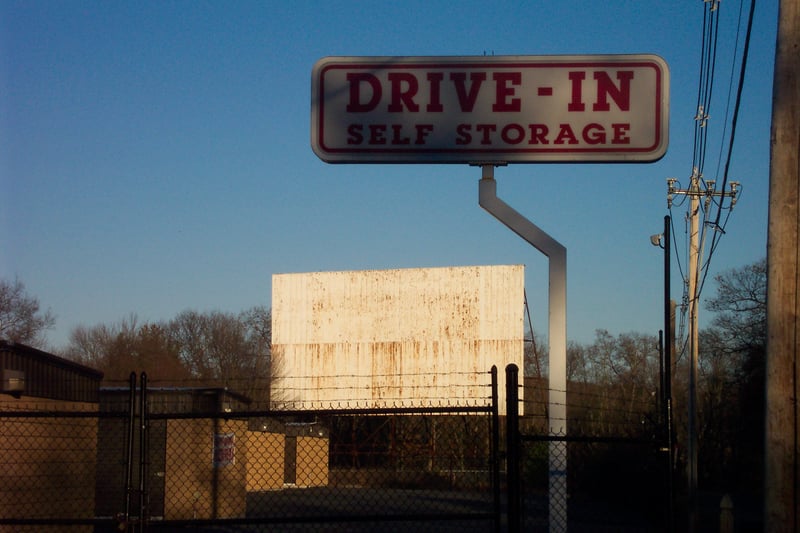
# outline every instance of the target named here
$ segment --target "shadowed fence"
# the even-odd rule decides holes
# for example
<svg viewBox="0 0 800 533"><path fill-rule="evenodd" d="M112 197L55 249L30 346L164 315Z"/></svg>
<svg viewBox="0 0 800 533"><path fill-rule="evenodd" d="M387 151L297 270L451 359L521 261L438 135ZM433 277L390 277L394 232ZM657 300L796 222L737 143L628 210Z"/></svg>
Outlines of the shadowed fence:
<svg viewBox="0 0 800 533"><path fill-rule="evenodd" d="M222 387L154 387L132 379L129 386L102 390L99 403L53 403L24 398L0 404L0 527L2 533L64 531L108 532L117 531L414 531L551 531L552 502L568 502L564 512L570 531L663 531L664 476L658 438L632 435L549 435L542 430L537 404L512 421L498 415L497 372L484 374L486 395L465 405L449 405L446 398L424 407L352 408L253 409L249 399ZM548 453L555 441L564 455L566 477L563 498L551 498L550 470L561 470ZM542 391L526 391L516 404L536 402ZM516 413L509 403L504 412Z"/></svg>
<svg viewBox="0 0 800 533"><path fill-rule="evenodd" d="M33 404L17 404L18 409L0 411L0 444L4 466L0 488L0 531L137 531L212 530L223 526L227 531L306 530L341 531L485 531L499 528L500 500L496 372L486 374L486 398L475 404L383 409L251 410L247 399L222 388L148 387L144 375L138 388L133 376L129 388L108 389L93 410L43 409Z"/></svg>

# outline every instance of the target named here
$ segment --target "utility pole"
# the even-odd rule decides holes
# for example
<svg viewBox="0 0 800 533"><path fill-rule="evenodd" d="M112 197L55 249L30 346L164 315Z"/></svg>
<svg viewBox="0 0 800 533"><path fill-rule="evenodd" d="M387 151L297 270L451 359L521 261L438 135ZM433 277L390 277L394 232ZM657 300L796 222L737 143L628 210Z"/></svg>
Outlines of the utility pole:
<svg viewBox="0 0 800 533"><path fill-rule="evenodd" d="M675 195L687 195L690 200L689 216L690 230L689 260L687 280L689 328L688 341L690 355L688 403L687 444L688 461L687 468L688 490L688 524L690 532L696 531L697 521L698 451L697 412L697 381L699 342L698 314L700 267L702 256L702 248L700 240L700 212L701 198L704 198L704 211L708 213L713 197L731 197L731 208L735 203L739 182L730 182L730 192L715 190L715 181L704 181L704 188L701 188L702 176L695 167L691 176L689 189L679 189L675 187L676 179L668 178L668 207L671 207Z"/></svg>
<svg viewBox="0 0 800 533"><path fill-rule="evenodd" d="M764 532L798 532L800 526L798 522L800 470L798 460L800 433L798 427L798 349L800 342L800 290L798 286L800 237L800 153L800 79L800 3L795 0L780 0L779 7L773 94L767 258L767 324L765 474L764 500L765 514Z"/></svg>

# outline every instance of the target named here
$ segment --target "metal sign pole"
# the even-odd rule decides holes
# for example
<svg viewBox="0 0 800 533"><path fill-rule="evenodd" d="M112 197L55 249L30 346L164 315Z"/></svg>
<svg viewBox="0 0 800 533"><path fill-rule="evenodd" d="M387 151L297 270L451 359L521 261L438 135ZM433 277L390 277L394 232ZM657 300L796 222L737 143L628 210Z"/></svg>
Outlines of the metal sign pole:
<svg viewBox="0 0 800 533"><path fill-rule="evenodd" d="M494 164L482 164L482 178L479 183L479 205L546 256L549 260L549 290L548 294L549 318L549 372L548 423L550 436L567 437L566 390L566 248L497 197L494 176ZM549 486L550 532L567 531L567 457L566 440L551 440L549 450Z"/></svg>

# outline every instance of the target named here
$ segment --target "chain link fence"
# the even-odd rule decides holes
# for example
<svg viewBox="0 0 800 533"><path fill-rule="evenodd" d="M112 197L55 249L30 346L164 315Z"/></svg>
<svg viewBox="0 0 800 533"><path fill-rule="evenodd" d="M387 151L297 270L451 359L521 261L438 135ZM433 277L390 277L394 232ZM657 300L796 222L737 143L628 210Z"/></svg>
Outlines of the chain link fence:
<svg viewBox="0 0 800 533"><path fill-rule="evenodd" d="M522 513L523 531L593 531L658 532L667 530L665 512L666 498L663 465L659 463L660 454L653 441L624 438L579 437L536 435L522 435L520 448ZM553 470L566 471L566 483L553 483L549 473ZM554 487L569 491L562 494L549 494ZM559 517L569 517L565 523L561 523Z"/></svg>
<svg viewBox="0 0 800 533"><path fill-rule="evenodd" d="M0 412L0 519L0 533L65 531L64 523L71 525L69 531L91 531L94 514L94 501L97 472L96 452L99 420L95 405L72 403L60 406L65 411L51 411L52 406L41 401L15 405L15 409Z"/></svg>
<svg viewBox="0 0 800 533"><path fill-rule="evenodd" d="M663 531L664 473L658 438L548 434L535 411L519 417L508 404L509 417L498 416L496 372L492 374L485 399L468 405L440 405L424 407L254 410L248 399L223 388L129 386L103 390L99 402L44 402L28 399L0 403L0 533L148 531L398 531L564 531ZM512 393L519 384L510 383L509 402L524 403Z"/></svg>
<svg viewBox="0 0 800 533"><path fill-rule="evenodd" d="M304 525L346 523L385 522L391 526L414 521L416 531L438 531L437 523L455 521L472 524L471 530L486 531L494 517L492 421L488 412L461 412L455 408L434 413L418 410L325 413L305 411L301 414L257 413L229 418L152 416L151 428L164 428L150 436L147 515L162 525L219 523ZM164 470L152 466L164 464Z"/></svg>
<svg viewBox="0 0 800 533"><path fill-rule="evenodd" d="M541 532L621 532L639 533L669 531L669 487L662 439L651 415L658 408L655 404L640 402L641 410L621 408L615 405L614 390L567 390L570 433L549 430L545 409L547 389L529 390L520 386L517 369L511 364L506 370L506 383L508 400L526 408L521 417L514 406L508 405L509 418L506 448L509 454L509 483L514 480L515 490L509 489L509 499L519 506L519 512L509 516L510 531ZM511 459L519 477L511 475ZM524 390L523 398L518 398L517 390ZM613 413L613 423L608 419L609 413Z"/></svg>
<svg viewBox="0 0 800 533"><path fill-rule="evenodd" d="M496 392L488 385L484 405L384 409L250 410L246 399L224 389L148 387L144 381L138 391L122 388L104 390L99 404L87 404L80 409L62 404L57 411L42 405L16 403L17 410L0 409L0 532L81 531L91 532L142 531L486 531L497 529L500 512Z"/></svg>

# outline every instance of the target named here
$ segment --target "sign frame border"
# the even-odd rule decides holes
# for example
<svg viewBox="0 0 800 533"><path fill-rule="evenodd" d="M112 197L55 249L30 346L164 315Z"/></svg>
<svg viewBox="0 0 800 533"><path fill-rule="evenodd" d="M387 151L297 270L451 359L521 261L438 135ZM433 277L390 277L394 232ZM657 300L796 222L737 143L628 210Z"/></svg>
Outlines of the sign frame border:
<svg viewBox="0 0 800 533"><path fill-rule="evenodd" d="M497 164L520 163L635 163L659 161L666 153L669 142L669 91L670 75L667 63L661 56L654 54L606 54L600 55L445 56L327 56L317 60L312 69L311 112L311 146L314 153L324 162L336 164L350 163L363 164L421 164L492 163ZM417 148L331 148L325 145L324 103L325 73L333 69L354 68L367 69L448 67L467 68L517 67L522 68L587 68L618 65L652 68L656 71L656 90L653 96L655 123L655 140L652 146L627 149L602 147L598 148L496 148L433 149Z"/></svg>

